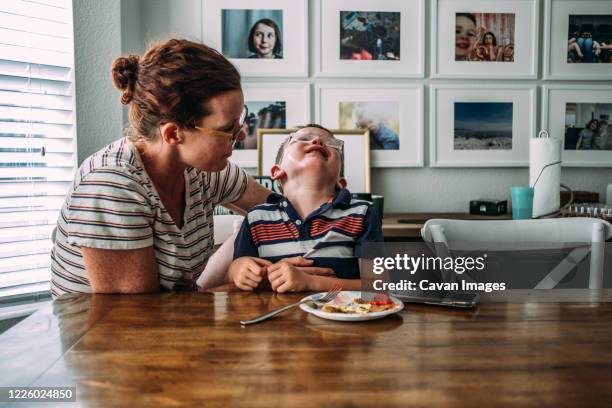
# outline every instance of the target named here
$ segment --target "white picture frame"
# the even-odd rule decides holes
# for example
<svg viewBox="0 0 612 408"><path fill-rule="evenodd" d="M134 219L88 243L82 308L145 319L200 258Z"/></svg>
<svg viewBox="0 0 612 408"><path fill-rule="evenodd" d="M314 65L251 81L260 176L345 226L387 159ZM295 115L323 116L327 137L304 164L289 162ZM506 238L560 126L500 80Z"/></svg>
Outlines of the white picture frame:
<svg viewBox="0 0 612 408"><path fill-rule="evenodd" d="M538 68L539 54L538 48L539 28L539 0L432 0L431 29L431 44L430 51L432 78L463 78L522 79L536 79L538 75ZM457 13L498 13L515 15L514 44L514 56L512 62L486 61L457 61L455 53L455 30Z"/></svg>
<svg viewBox="0 0 612 408"><path fill-rule="evenodd" d="M202 0L202 38L205 43L223 53L225 40L228 44L224 53L239 70L243 77L308 77L308 0L259 0L255 3L251 0ZM266 11L282 14L281 22L277 22L282 32L282 58L250 58L247 54L249 26L261 16L266 17ZM224 12L229 13L246 10L257 12L250 16L244 16L245 26L234 25L226 29L224 34L223 25ZM235 48L241 52L227 52L230 43L235 44ZM239 37L245 37L244 42ZM241 55L235 58L231 55Z"/></svg>
<svg viewBox="0 0 612 408"><path fill-rule="evenodd" d="M529 165L529 139L536 136L536 117L537 87L533 85L490 85L476 84L464 85L456 84L452 85L430 85L430 167L524 167ZM456 123L455 110L457 102L478 103L512 103L512 118L511 149L467 149L463 150L455 149L455 142ZM490 118L483 114L483 122L491 123Z"/></svg>
<svg viewBox="0 0 612 408"><path fill-rule="evenodd" d="M612 167L612 150L565 150L566 137L565 133L566 113L566 103L599 103L612 104L612 85L547 85L543 88L542 113L542 128L547 129L552 137L560 138L562 142L562 166L567 167Z"/></svg>
<svg viewBox="0 0 612 408"><path fill-rule="evenodd" d="M316 10L316 57L317 76L326 77L340 76L345 77L366 77L370 76L385 77L423 78L425 74L424 52L425 46L425 0L318 0ZM340 59L340 11L375 12L391 12L400 13L399 48L399 60L362 60Z"/></svg>
<svg viewBox="0 0 612 408"><path fill-rule="evenodd" d="M424 87L420 84L376 83L366 84L318 84L315 89L315 120L324 126L336 129L342 128L340 115L342 103L349 102L387 103L392 102L397 105L399 149L395 150L370 150L372 167L422 167L424 163L423 156L423 125Z"/></svg>
<svg viewBox="0 0 612 408"><path fill-rule="evenodd" d="M347 182L347 189L353 193L370 193L370 171L369 144L369 133L358 129L346 130L329 129L337 138L344 141L343 164L344 177ZM260 129L258 132L258 159L257 176L270 176L270 170L274 164L278 150L283 141L292 133L299 129Z"/></svg>
<svg viewBox="0 0 612 408"><path fill-rule="evenodd" d="M286 110L286 128L305 125L311 122L310 86L308 83L288 82L259 82L255 83L247 83L243 84L244 101L247 106L252 105L252 102L271 102L284 101ZM257 148L252 149L234 149L231 160L240 166L246 168L257 168ZM252 113L258 114L250 110L249 115Z"/></svg>
<svg viewBox="0 0 612 408"><path fill-rule="evenodd" d="M569 15L580 15L599 14L612 15L612 5L609 0L589 0L571 1L545 0L544 51L544 67L543 71L544 79L557 80L610 80L612 76L612 63L567 63L568 51Z"/></svg>

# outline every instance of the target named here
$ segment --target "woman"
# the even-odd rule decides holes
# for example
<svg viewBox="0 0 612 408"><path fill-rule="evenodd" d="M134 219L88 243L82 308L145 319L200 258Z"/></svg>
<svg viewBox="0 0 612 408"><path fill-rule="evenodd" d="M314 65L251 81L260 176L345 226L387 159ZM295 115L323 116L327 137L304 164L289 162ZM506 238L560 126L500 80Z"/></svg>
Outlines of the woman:
<svg viewBox="0 0 612 408"><path fill-rule="evenodd" d="M580 131L578 140L576 146L576 150L591 150L593 147L593 141L599 126L599 121L596 119L591 119L583 130Z"/></svg>
<svg viewBox="0 0 612 408"><path fill-rule="evenodd" d="M503 46L498 49L497 45L497 41L495 35L491 32L486 32L483 37L481 45L483 45L487 52L487 56L489 61L501 60Z"/></svg>
<svg viewBox="0 0 612 408"><path fill-rule="evenodd" d="M277 24L272 19L261 19L254 24L249 33L249 51L253 53L249 58L267 58L282 59L282 52L281 33Z"/></svg>
<svg viewBox="0 0 612 408"><path fill-rule="evenodd" d="M133 55L117 58L111 68L114 85L123 92L121 103L129 105L130 126L127 137L118 140L86 159L78 170L58 219L56 239L52 252L52 295L57 296L69 292L134 293L195 288L195 281L205 265L213 247L213 207L219 203L241 212L264 201L269 192L248 177L244 171L228 161L234 142L242 136L246 114L239 73L225 57L207 46L189 41L173 39L152 47L142 58Z"/></svg>

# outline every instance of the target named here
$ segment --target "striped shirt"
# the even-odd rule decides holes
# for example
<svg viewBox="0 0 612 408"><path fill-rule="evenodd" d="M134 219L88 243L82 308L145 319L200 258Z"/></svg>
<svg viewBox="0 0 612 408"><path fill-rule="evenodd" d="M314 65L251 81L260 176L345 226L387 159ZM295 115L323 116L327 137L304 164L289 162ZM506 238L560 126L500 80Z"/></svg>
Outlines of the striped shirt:
<svg viewBox="0 0 612 408"><path fill-rule="evenodd" d="M314 266L332 268L337 277L346 279L359 278L358 258L362 255L362 245L368 242L382 242L382 223L377 211L366 201L352 199L349 191L344 189L337 192L330 203L326 203L302 220L287 198L274 193L269 196L266 204L259 205L250 210L242 225L235 242L234 251L234 259L244 256L258 257L274 262L293 256L305 256L314 261Z"/></svg>
<svg viewBox="0 0 612 408"><path fill-rule="evenodd" d="M52 265L51 293L55 296L70 292L92 293L80 248L84 247L105 249L126 250L153 247L157 263L159 282L162 289L174 290L195 288L195 281L204 268L213 248L213 209L215 205L230 203L237 200L246 189L248 177L242 169L231 163L221 172L205 172L192 168L185 169L186 197L183 228L179 228L169 215L143 165L137 150L127 139L123 138L102 149L85 160L78 170L58 218L55 243L51 253Z"/></svg>

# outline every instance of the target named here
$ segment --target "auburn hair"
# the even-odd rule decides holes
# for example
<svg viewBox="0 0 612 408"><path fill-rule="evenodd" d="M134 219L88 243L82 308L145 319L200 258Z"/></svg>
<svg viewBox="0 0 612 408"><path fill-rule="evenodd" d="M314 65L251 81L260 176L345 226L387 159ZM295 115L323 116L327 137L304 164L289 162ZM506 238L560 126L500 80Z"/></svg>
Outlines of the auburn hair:
<svg viewBox="0 0 612 408"><path fill-rule="evenodd" d="M241 89L241 80L239 72L221 53L203 44L181 39L171 39L152 46L143 56L133 55L119 57L113 62L111 72L114 85L122 92L121 103L129 106L129 120L131 127L129 134L131 140L143 139L152 140L157 137L157 129L166 122L174 122L182 129L193 129L200 119L211 113L208 102L214 97L225 92Z"/></svg>

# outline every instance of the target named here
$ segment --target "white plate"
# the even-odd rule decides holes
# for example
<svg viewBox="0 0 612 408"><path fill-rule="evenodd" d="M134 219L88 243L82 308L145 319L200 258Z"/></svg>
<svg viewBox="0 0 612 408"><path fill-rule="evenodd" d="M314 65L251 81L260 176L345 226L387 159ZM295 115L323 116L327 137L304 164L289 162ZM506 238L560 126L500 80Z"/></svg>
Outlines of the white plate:
<svg viewBox="0 0 612 408"><path fill-rule="evenodd" d="M390 300L395 303L395 307L385 311L362 314L358 313L336 313L324 312L319 309L314 309L305 303L300 305L301 309L318 317L331 320L344 321L364 321L376 319L384 317L388 315L396 313L400 311L404 308L404 303L398 299L392 296L389 296ZM354 298L361 298L361 291L341 291L333 301L328 304L332 305L347 304L352 302ZM302 299L303 300L312 298L312 296L323 295L324 293L308 296Z"/></svg>

